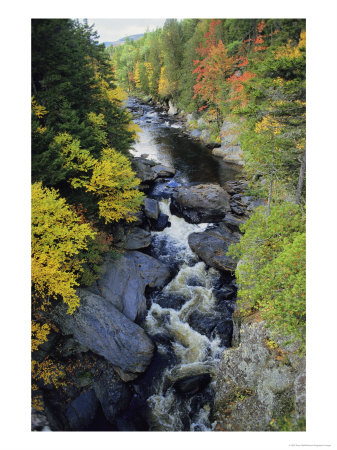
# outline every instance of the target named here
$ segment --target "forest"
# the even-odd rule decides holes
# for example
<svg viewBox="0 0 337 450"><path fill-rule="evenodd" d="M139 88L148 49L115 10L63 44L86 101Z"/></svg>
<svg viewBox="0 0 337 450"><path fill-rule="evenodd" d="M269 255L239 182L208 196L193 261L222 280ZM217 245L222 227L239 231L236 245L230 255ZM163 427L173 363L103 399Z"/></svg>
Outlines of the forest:
<svg viewBox="0 0 337 450"><path fill-rule="evenodd" d="M141 130L124 104L128 96L146 99L163 106L174 105L181 114L196 114L192 127L198 128L197 119L202 117L214 143L221 143L224 120L234 124L243 155L243 177L248 183L248 194L263 201L265 206L255 209L240 230L240 241L231 245L228 254L240 262L234 272L238 288L236 314L246 317L258 312L275 340L279 334L295 345L301 359L305 354L306 305L305 300L306 198L306 24L304 19L168 19L163 27L145 34L138 40L126 39L123 45L106 48L98 42L97 32L85 23L68 19L32 19L31 115L32 147L31 271L32 275L32 405L36 411L44 411L44 392L51 387L62 390L74 368L38 351L47 345L49 337L59 332L59 326L50 319L49 311L59 303L66 304L68 315L73 315L81 305L77 289L90 286L100 278L105 257L119 259L121 251L116 246L116 224L126 227L137 221L146 196L132 164L131 149ZM277 430L293 429L290 421L278 425Z"/></svg>

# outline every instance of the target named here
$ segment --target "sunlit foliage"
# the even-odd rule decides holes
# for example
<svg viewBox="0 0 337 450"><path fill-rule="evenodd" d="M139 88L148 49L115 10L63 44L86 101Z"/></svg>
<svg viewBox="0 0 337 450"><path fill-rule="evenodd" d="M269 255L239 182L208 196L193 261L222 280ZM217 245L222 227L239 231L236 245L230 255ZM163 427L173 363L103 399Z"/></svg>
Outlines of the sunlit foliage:
<svg viewBox="0 0 337 450"><path fill-rule="evenodd" d="M34 183L32 187L32 225L31 229L32 235L32 258L31 267L34 299L41 305L41 309L45 308L51 298L61 298L67 305L70 314L79 306L79 299L76 294L77 281L78 275L82 270L82 261L76 258L80 250L86 249L88 240L96 235L87 223L80 223L80 219L55 190L44 188L41 183Z"/></svg>
<svg viewBox="0 0 337 450"><path fill-rule="evenodd" d="M132 171L130 161L124 156L115 151L114 149L109 148L103 150L102 159L95 165L92 177L89 183L86 187L87 191L94 193L98 198L99 213L104 219L106 223L125 219L128 223L136 220L135 214L139 209L144 199L144 195L136 189L141 181L135 177L135 173Z"/></svg>

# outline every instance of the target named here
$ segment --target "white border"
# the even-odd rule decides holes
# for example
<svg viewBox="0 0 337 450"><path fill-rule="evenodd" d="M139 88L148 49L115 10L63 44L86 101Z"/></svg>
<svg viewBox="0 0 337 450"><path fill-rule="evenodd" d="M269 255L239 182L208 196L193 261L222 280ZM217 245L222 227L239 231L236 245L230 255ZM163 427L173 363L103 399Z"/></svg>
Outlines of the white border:
<svg viewBox="0 0 337 450"><path fill-rule="evenodd" d="M41 0L22 3L2 4L1 85L5 101L1 108L2 140L2 240L5 244L5 252L2 256L3 265L2 326L2 420L1 447L6 450L115 449L120 446L127 449L136 444L137 449L178 448L204 449L213 445L229 450L238 449L287 449L290 444L311 446L329 444L336 449L336 352L335 348L336 312L336 224L336 100L336 2L323 0L312 5L305 1L284 0L280 2L258 1L221 2L208 0L205 6L195 2L184 3L174 0L163 2L127 0L124 5L110 1L58 1L54 4ZM30 88L30 21L31 17L100 17L105 18L188 17L247 18L254 17L307 18L308 78L308 287L308 389L307 433L246 432L218 433L79 433L30 433L30 378L29 270L30 174L30 133L29 110Z"/></svg>

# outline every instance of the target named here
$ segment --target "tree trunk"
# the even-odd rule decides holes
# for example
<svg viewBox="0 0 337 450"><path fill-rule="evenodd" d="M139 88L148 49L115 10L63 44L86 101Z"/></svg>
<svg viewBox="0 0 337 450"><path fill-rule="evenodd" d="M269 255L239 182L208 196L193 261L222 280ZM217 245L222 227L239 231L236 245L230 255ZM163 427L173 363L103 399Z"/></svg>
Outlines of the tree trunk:
<svg viewBox="0 0 337 450"><path fill-rule="evenodd" d="M304 151L302 159L301 164L298 182L296 197L296 204L300 204L301 200L302 192L304 183L304 179L306 170L306 148L304 148Z"/></svg>

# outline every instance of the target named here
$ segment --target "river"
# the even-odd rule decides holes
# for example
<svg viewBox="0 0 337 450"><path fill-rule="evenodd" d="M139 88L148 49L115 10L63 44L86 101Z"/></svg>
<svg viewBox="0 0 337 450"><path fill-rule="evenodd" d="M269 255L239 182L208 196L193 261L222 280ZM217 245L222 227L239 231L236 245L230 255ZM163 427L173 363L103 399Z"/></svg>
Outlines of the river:
<svg viewBox="0 0 337 450"><path fill-rule="evenodd" d="M208 267L190 250L187 239L190 233L205 230L209 224L190 225L183 219L171 214L169 206L170 200L167 195L161 195L162 187L149 194L158 199L161 211L169 216L171 226L160 232L153 232L152 244L148 250L149 254L169 265L175 275L171 282L162 290L147 292L148 313L141 325L157 345L157 351L151 364L146 373L133 383L134 395L128 410L120 419L118 428L131 431L212 431L215 425L212 421L212 408L214 399L215 371L223 350L230 345L232 330L231 316L234 309L236 292L233 277L228 273L223 273ZM179 184L212 183L223 184L238 177L239 173L236 168L213 156L208 148L188 137L181 122L166 115L164 111L140 103L132 97L127 104L135 118L135 122L141 127L140 139L131 152L135 156L146 155L158 162L176 169L175 182Z"/></svg>

